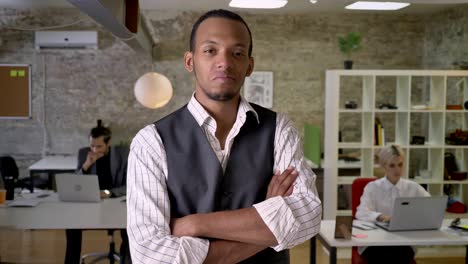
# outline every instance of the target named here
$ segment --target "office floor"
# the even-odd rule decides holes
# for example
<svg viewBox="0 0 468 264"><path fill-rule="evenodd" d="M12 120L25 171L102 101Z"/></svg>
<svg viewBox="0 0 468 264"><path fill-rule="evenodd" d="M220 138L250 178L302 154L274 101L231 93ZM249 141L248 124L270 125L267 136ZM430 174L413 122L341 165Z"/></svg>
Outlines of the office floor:
<svg viewBox="0 0 468 264"><path fill-rule="evenodd" d="M63 231L25 231L0 229L0 263L45 263L43 264L63 263L65 247L65 236ZM463 248L459 248L453 249L445 248L442 250L438 249L420 250L424 257L417 257L417 264L460 264L464 263L464 258L460 257L449 257L452 251L456 256L464 253ZM92 252L107 251L109 238L104 231L84 231L82 252ZM305 243L298 246L291 251L291 264L304 264L309 263L309 244ZM327 256L323 250L321 245L317 242L317 264L324 264L328 263ZM340 258L337 264L350 264L349 251L344 250L338 253ZM116 235L117 249L120 243L119 236ZM103 260L101 263L107 263Z"/></svg>

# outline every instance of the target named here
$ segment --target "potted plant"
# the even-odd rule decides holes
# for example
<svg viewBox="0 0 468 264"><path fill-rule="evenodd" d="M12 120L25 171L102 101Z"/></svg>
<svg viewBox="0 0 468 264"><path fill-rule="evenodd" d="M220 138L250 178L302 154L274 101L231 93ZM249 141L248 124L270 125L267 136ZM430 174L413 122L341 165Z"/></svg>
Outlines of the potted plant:
<svg viewBox="0 0 468 264"><path fill-rule="evenodd" d="M350 32L350 33L343 37L339 37L338 40L339 47L341 52L346 56L346 60L344 61L344 65L345 69L352 69L353 62L351 59L351 55L352 53L361 49L361 44L362 38L360 34L355 32Z"/></svg>

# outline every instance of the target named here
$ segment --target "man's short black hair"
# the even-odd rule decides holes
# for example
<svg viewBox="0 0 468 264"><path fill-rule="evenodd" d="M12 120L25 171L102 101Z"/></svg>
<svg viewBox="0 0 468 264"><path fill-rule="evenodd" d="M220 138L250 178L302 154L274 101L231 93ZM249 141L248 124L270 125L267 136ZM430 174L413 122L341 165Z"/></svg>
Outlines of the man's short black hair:
<svg viewBox="0 0 468 264"><path fill-rule="evenodd" d="M89 137L96 138L103 136L104 138L104 142L107 144L111 138L111 131L108 127L104 127L102 124L102 120L97 120L97 126L91 129Z"/></svg>
<svg viewBox="0 0 468 264"><path fill-rule="evenodd" d="M209 18L224 18L229 19L243 23L247 29L249 34L250 43L248 52L248 56L251 57L252 53L253 46L252 35L250 30L247 24L242 17L235 13L227 10L222 9L218 9L216 10L212 10L207 12L200 17L198 19L193 25L190 37L190 50L192 53L195 47L195 36L200 24L204 21Z"/></svg>

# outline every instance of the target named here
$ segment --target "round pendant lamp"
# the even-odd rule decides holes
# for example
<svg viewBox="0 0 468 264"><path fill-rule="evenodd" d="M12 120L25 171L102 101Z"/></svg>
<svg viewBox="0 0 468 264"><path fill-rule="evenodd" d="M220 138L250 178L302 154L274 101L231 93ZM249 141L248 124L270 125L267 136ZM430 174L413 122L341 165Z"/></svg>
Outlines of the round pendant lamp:
<svg viewBox="0 0 468 264"><path fill-rule="evenodd" d="M170 100L173 93L173 89L171 84L168 78L161 74L154 72L148 72L140 77L136 82L134 88L134 93L137 101L145 107L152 109L160 108L167 104Z"/></svg>

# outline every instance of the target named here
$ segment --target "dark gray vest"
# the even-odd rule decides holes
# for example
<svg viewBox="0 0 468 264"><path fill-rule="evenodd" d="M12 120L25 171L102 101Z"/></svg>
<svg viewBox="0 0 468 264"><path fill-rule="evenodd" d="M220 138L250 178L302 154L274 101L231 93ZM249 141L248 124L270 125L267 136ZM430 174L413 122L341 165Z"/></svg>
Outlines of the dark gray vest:
<svg viewBox="0 0 468 264"><path fill-rule="evenodd" d="M274 140L276 125L276 113L256 105L252 104L259 117L259 124L252 112L248 112L246 121L234 140L225 172L224 174L221 165L206 136L186 106L155 123L156 127L164 145L167 154L168 176L167 185L171 206L171 217L179 217L199 213L206 213L225 210L231 210L250 207L254 204L265 200L268 185L273 174L274 160ZM266 249L242 263L289 263L289 251L283 251L278 253L271 249Z"/></svg>

